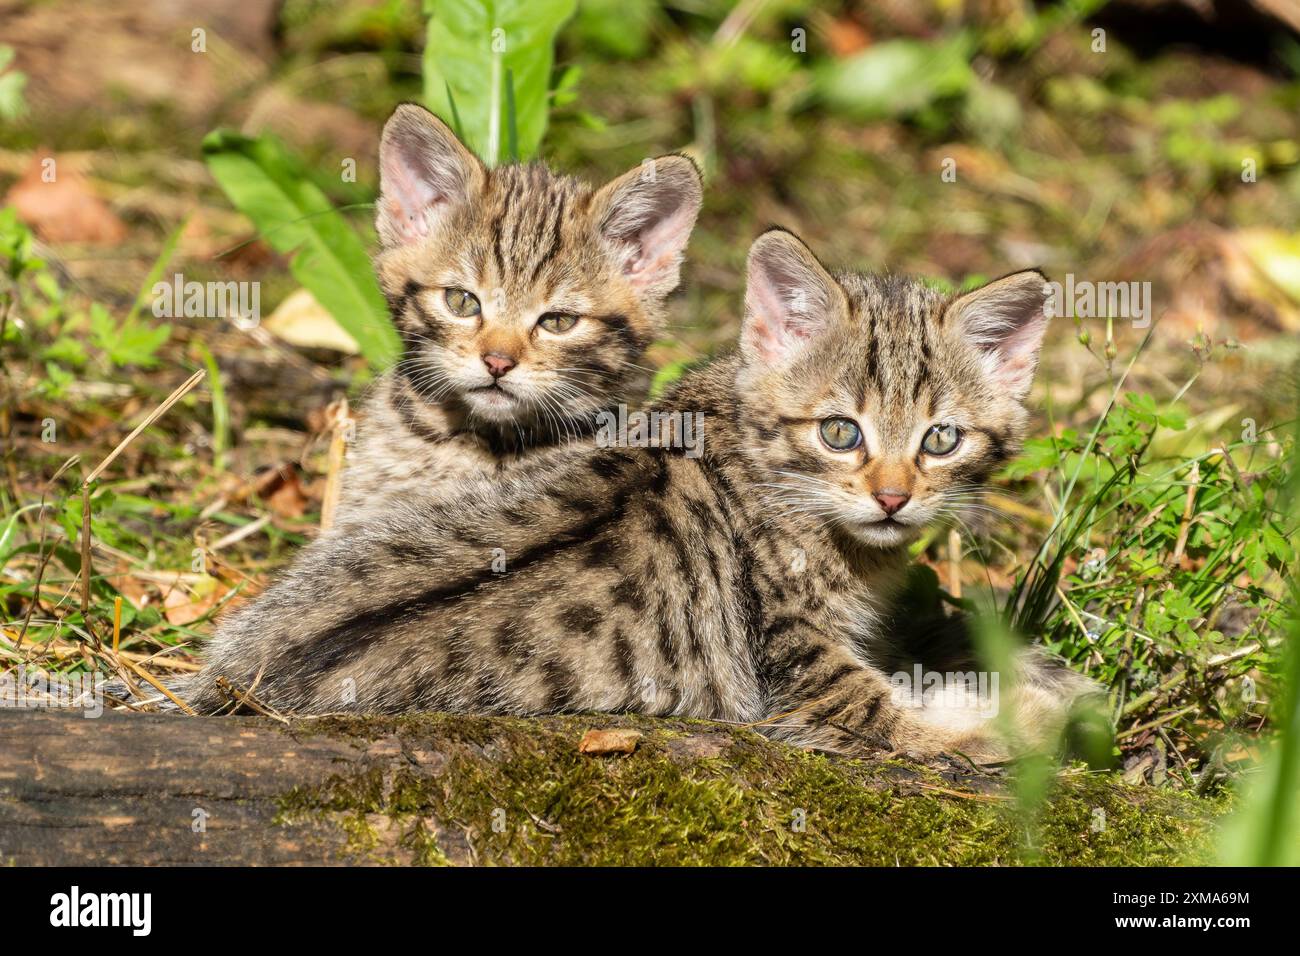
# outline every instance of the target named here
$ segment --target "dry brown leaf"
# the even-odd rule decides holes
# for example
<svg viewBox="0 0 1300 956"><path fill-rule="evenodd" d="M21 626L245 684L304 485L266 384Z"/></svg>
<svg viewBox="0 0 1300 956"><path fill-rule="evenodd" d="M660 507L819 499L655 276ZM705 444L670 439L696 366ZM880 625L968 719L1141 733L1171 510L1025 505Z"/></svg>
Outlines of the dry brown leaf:
<svg viewBox="0 0 1300 956"><path fill-rule="evenodd" d="M309 500L295 472L290 478L280 483L274 492L264 498L267 505L276 516L283 518L301 518L305 512Z"/></svg>
<svg viewBox="0 0 1300 956"><path fill-rule="evenodd" d="M91 191L84 176L70 169L60 168L56 158L47 152L37 152L23 177L12 186L4 202L14 207L20 219L31 227L42 240L53 243L72 242L111 244L123 241L127 235L127 228L103 201Z"/></svg>
<svg viewBox="0 0 1300 956"><path fill-rule="evenodd" d="M126 570L121 573L106 575L105 581L116 590L137 609L143 609L153 600L154 590L152 585L135 577Z"/></svg>
<svg viewBox="0 0 1300 956"><path fill-rule="evenodd" d="M348 354L356 354L360 351L355 339L342 328L332 314L319 304L311 292L305 289L298 289L283 300L271 316L262 323L263 327L281 340L298 347L327 349Z"/></svg>
<svg viewBox="0 0 1300 956"><path fill-rule="evenodd" d="M613 728L615 729L590 730L585 733L578 747L580 753L598 755L614 753L630 754L634 752L640 739L645 735L635 730Z"/></svg>
<svg viewBox="0 0 1300 956"><path fill-rule="evenodd" d="M179 581L179 574L177 582L166 589L163 599L164 615L170 624L183 626L198 620L210 611L228 594L230 589L218 579L206 575L196 583L187 587Z"/></svg>
<svg viewBox="0 0 1300 956"><path fill-rule="evenodd" d="M277 517L293 519L302 517L311 499L302 485L296 467L288 462L267 470L258 476L252 483L251 492L257 495Z"/></svg>

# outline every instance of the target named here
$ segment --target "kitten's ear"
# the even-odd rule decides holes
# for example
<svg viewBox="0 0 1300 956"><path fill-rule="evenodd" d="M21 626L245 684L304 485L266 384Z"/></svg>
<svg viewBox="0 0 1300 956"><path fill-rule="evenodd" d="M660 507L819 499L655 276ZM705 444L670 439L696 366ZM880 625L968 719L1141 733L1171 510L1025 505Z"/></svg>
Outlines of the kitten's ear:
<svg viewBox="0 0 1300 956"><path fill-rule="evenodd" d="M702 202L702 180L697 166L685 156L673 155L645 161L640 166L603 186L593 198L592 209L596 226L631 285L642 295L654 298L664 297L678 285L682 258Z"/></svg>
<svg viewBox="0 0 1300 956"><path fill-rule="evenodd" d="M741 351L746 360L769 365L784 365L794 359L807 343L826 330L833 319L847 312L847 298L844 291L808 248L794 234L775 228L761 235L752 246L748 257L745 302L745 315L741 335Z"/></svg>
<svg viewBox="0 0 1300 956"><path fill-rule="evenodd" d="M376 224L382 247L387 247L419 241L428 236L439 218L482 188L485 172L483 165L436 116L416 104L401 104L384 126L379 150L380 184Z"/></svg>
<svg viewBox="0 0 1300 956"><path fill-rule="evenodd" d="M955 299L944 311L944 324L956 330L965 341L976 346L985 357L986 366L993 381L1020 401L1028 393L1036 367L1038 354L1047 325L1048 284L1043 274L1034 269L1008 275Z"/></svg>

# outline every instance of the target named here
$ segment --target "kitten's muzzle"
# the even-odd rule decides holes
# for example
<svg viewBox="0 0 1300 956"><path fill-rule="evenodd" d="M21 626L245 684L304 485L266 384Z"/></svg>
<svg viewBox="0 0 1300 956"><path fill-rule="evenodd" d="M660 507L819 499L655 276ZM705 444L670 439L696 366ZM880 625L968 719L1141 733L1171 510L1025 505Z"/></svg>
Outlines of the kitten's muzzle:
<svg viewBox="0 0 1300 956"><path fill-rule="evenodd" d="M481 357L490 375L495 379L499 379L504 376L518 364L514 357L495 352L484 353Z"/></svg>
<svg viewBox="0 0 1300 956"><path fill-rule="evenodd" d="M874 498L887 517L892 516L903 508L910 499L911 495L886 489L872 494Z"/></svg>

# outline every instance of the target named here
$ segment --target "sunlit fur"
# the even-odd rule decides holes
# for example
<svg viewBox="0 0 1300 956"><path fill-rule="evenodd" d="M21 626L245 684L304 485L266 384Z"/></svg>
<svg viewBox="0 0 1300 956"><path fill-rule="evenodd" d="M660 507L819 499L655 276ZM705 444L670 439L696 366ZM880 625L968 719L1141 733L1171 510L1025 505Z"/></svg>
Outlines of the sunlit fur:
<svg viewBox="0 0 1300 956"><path fill-rule="evenodd" d="M818 515L870 546L888 548L909 544L929 525L979 505L984 479L1018 449L1026 424L1026 412L1015 396L991 378L980 351L955 322L944 322L949 298L919 282L902 277L840 274L835 279L843 291L843 313L789 365L752 376L747 387L768 396L771 413L752 423L757 460L768 476L764 485L774 506ZM835 451L819 435L820 422L831 417L851 418L861 429L862 443L851 451ZM934 424L955 424L964 436L955 450L942 457L922 451L924 434ZM873 496L881 491L911 496L901 509L889 517Z"/></svg>
<svg viewBox="0 0 1300 956"><path fill-rule="evenodd" d="M906 280L831 277L794 236L768 233L751 250L745 323L739 351L688 374L654 404L657 410L699 412L706 422L703 454L689 458L680 448L574 445L455 501L405 500L378 514L346 519L304 549L294 566L252 603L224 622L187 697L197 711L213 713L232 706L226 685L254 689L262 703L290 713L442 711L521 715L567 711L632 711L744 722L799 745L854 754L893 750L999 755L1004 750L986 721L973 721L967 708L929 712L896 702L888 678L895 647L886 627L894 589L907 570L906 531L884 532L861 501L874 480L911 481L928 516L952 507L952 490L975 483L1012 452L1024 428L1023 397L1041 332L1034 276L1013 277L951 303ZM1072 699L1088 689L1045 663L1005 705L1030 740L1047 743ZM961 415L975 437L967 453L944 467L914 465L910 478L899 462L922 422L938 414ZM871 419L877 457L840 458L818 447L811 421L830 413ZM978 337L992 325L1002 330L993 340Z"/></svg>
<svg viewBox="0 0 1300 956"><path fill-rule="evenodd" d="M418 107L401 106L383 132L378 227L383 245L374 264L404 351L395 368L378 383L364 413L346 475L343 511L382 506L385 499L434 492L455 496L458 479L498 474L534 451L590 434L597 411L641 397L650 379L643 354L664 325L664 298L677 285L680 262L701 201L700 177L692 162L678 155L651 160L598 189L535 162L486 168L438 120ZM461 318L447 306L446 292L457 288L472 294L479 303L479 314ZM538 325L549 312L576 316L576 326L560 334ZM507 356L515 365L497 379L488 371L487 356Z"/></svg>

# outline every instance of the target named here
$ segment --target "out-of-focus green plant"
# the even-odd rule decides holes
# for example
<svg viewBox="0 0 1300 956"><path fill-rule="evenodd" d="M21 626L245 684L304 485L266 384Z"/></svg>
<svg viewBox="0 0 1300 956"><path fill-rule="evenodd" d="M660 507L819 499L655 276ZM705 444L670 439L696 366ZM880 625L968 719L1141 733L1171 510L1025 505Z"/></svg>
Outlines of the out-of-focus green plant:
<svg viewBox="0 0 1300 956"><path fill-rule="evenodd" d="M1219 852L1222 862L1231 865L1272 866L1300 866L1300 562L1293 554L1285 581L1289 614L1278 693L1270 716L1278 732L1256 777L1248 781L1240 808L1224 824L1220 834ZM1290 478L1281 503L1281 513L1288 515L1292 528L1300 523L1300 405L1298 401L1292 449Z"/></svg>
<svg viewBox="0 0 1300 956"><path fill-rule="evenodd" d="M390 321L363 243L322 192L309 179L293 157L270 134L254 138L219 129L204 139L203 150L208 167L236 208L251 218L263 237L277 252L292 254L291 271L352 337L372 365L383 366L398 354L401 345Z"/></svg>
<svg viewBox="0 0 1300 956"><path fill-rule="evenodd" d="M29 228L18 219L13 208L0 211L0 314L5 315L3 338L43 364L46 373L35 388L45 398L60 398L75 379L72 369L80 369L95 358L107 367L149 368L158 364L157 354L170 337L171 327L137 319L135 308L119 321L100 303L91 303L86 310L70 310L66 305L63 290L45 262L35 254L34 238Z"/></svg>
<svg viewBox="0 0 1300 956"><path fill-rule="evenodd" d="M826 62L818 68L816 86L818 94L830 107L862 120L904 117L915 114L942 98L964 96L976 76L968 63L976 45L971 33L959 32L947 38L932 42L908 39L891 40L876 44L844 60Z"/></svg>
<svg viewBox="0 0 1300 956"><path fill-rule="evenodd" d="M602 53L619 58L633 59L644 55L649 49L653 30L664 18L662 7L658 0L582 0L572 26L572 38L580 50Z"/></svg>
<svg viewBox="0 0 1300 956"><path fill-rule="evenodd" d="M459 135L490 166L506 160L528 159L536 153L546 129L554 42L560 28L573 14L577 0L425 0L424 8L429 17L423 63L425 104L447 122L457 127Z"/></svg>
<svg viewBox="0 0 1300 956"><path fill-rule="evenodd" d="M13 48L4 44L0 44L0 119L13 120L21 118L27 112L27 105L23 93L27 79L26 75L19 71L9 69L15 54Z"/></svg>

